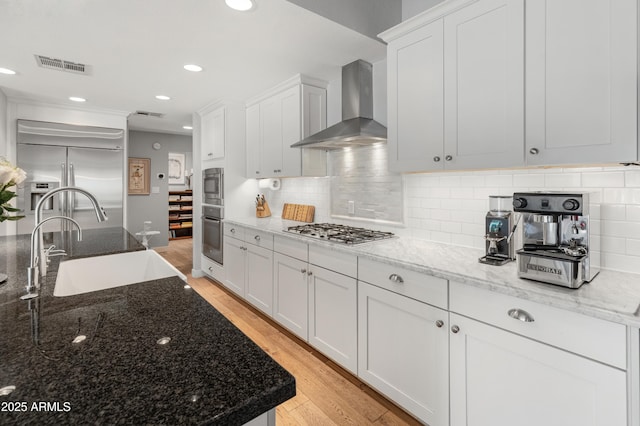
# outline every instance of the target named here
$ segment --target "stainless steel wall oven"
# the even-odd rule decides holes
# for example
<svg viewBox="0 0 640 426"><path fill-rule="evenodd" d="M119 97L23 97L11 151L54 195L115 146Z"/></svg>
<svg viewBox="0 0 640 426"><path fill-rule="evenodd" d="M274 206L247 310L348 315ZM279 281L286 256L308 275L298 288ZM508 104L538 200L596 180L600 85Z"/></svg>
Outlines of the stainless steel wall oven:
<svg viewBox="0 0 640 426"><path fill-rule="evenodd" d="M202 252L206 257L223 266L223 207L219 206L203 206L202 223Z"/></svg>
<svg viewBox="0 0 640 426"><path fill-rule="evenodd" d="M224 206L224 172L223 168L211 168L203 170L203 203L220 206Z"/></svg>

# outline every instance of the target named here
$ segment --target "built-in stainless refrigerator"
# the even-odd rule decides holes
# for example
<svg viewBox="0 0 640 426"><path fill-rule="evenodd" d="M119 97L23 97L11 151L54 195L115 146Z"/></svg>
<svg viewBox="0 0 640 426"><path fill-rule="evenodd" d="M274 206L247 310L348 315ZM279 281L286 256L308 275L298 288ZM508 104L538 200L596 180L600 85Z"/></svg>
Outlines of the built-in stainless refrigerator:
<svg viewBox="0 0 640 426"><path fill-rule="evenodd" d="M92 203L83 195L78 193L62 193L56 195L43 205L43 218L55 215L62 215L74 218L85 229L109 227L121 227L123 223L123 198L124 130L24 120L17 120L17 163L27 174L27 178L18 190L17 205L27 217L17 222L19 234L30 233L35 225L35 206L46 192L60 186L76 186L93 193L108 215L108 221L98 223ZM68 221L50 221L43 226L45 231L56 231L67 229Z"/></svg>

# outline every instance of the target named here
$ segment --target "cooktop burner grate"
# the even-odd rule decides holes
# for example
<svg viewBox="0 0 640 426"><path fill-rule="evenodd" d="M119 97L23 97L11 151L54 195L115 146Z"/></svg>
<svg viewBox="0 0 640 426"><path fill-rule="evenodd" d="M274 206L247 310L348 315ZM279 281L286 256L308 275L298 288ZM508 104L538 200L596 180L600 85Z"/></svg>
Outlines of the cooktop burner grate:
<svg viewBox="0 0 640 426"><path fill-rule="evenodd" d="M301 225L288 227L285 231L315 238L346 244L357 244L384 239L391 238L395 235L390 232L377 231L364 228L355 227L344 225L325 223L313 223L311 224Z"/></svg>

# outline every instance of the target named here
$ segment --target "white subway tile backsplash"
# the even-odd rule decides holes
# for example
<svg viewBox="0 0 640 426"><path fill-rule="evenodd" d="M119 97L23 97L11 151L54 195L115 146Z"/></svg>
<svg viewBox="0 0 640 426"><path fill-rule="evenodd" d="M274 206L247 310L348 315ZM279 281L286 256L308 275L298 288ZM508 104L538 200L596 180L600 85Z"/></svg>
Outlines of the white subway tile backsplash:
<svg viewBox="0 0 640 426"><path fill-rule="evenodd" d="M342 198L344 187L358 203L373 200L374 217L379 218L389 214L406 215L405 228L390 231L409 237L477 248L484 248L484 219L489 207L489 195L509 195L517 191L539 191L552 190L587 191L591 193L591 201L600 204L592 210L591 231L601 235L592 240L595 246L597 242L602 255L602 267L612 269L640 273L640 170L616 166L609 167L547 168L458 172L439 172L398 176L377 175L356 183L350 180L350 173L364 173L350 165L343 170L335 170L336 165L333 161L334 174L341 175L340 186L330 178L305 178L283 179L282 190L269 193L272 211L281 211L282 202L296 202L316 205L316 221L332 221L329 203ZM388 203L404 204L408 210L383 208ZM398 188L397 182L404 182L404 196ZM364 222L363 226L372 226Z"/></svg>
<svg viewBox="0 0 640 426"><path fill-rule="evenodd" d="M573 172L569 172L565 173L552 173L545 175L545 185L546 189L557 188L555 189L568 188L573 188L581 186L581 174Z"/></svg>
<svg viewBox="0 0 640 426"><path fill-rule="evenodd" d="M582 185L588 187L598 187L621 188L625 186L625 179L624 172L609 172L587 173L582 173Z"/></svg>
<svg viewBox="0 0 640 426"><path fill-rule="evenodd" d="M513 184L515 187L538 188L543 188L545 185L545 176L541 174L518 174L513 176Z"/></svg>

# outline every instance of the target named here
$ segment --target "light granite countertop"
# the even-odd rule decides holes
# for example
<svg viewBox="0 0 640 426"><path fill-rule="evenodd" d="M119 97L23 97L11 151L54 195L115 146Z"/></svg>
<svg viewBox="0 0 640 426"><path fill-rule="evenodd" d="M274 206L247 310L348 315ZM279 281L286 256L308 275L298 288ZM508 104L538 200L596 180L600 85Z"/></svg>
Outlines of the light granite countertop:
<svg viewBox="0 0 640 426"><path fill-rule="evenodd" d="M607 270L602 270L590 283L586 283L577 290L518 278L515 261L498 267L477 262L478 258L485 254L482 250L401 237L355 245L345 245L318 240L282 231L289 226L300 225L301 222L290 221L275 217L263 218L247 217L225 219L225 222L260 230L321 246L328 247L336 251L342 251L392 265L508 295L635 327L640 327L640 275ZM367 227L375 229L375 224Z"/></svg>

